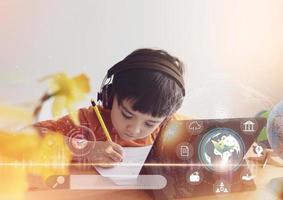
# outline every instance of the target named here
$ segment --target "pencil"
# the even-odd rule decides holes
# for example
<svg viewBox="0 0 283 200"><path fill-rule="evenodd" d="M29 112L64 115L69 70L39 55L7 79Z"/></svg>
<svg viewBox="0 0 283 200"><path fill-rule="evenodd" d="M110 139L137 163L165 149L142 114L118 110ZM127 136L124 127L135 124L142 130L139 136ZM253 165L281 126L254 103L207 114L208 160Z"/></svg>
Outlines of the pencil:
<svg viewBox="0 0 283 200"><path fill-rule="evenodd" d="M265 159L263 163L262 167L263 169L266 165L268 161L269 157L269 153L267 151Z"/></svg>
<svg viewBox="0 0 283 200"><path fill-rule="evenodd" d="M112 140L108 130L107 129L106 125L105 124L98 108L98 107L95 102L94 99L91 99L91 103L98 119L105 135L107 139L107 140L112 142Z"/></svg>

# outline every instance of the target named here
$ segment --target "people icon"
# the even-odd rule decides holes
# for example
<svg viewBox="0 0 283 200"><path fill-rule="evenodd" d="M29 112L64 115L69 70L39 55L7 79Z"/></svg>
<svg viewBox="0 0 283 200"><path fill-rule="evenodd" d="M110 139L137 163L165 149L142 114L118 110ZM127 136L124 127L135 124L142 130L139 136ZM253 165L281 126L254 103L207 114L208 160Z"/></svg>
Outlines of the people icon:
<svg viewBox="0 0 283 200"><path fill-rule="evenodd" d="M228 193L228 190L225 186L223 182L221 182L219 186L216 190L216 193L222 193L220 192L227 193Z"/></svg>
<svg viewBox="0 0 283 200"><path fill-rule="evenodd" d="M224 180L219 180L221 181L217 181L214 185L214 191L216 194L225 193L229 193L230 191L230 185L225 182Z"/></svg>

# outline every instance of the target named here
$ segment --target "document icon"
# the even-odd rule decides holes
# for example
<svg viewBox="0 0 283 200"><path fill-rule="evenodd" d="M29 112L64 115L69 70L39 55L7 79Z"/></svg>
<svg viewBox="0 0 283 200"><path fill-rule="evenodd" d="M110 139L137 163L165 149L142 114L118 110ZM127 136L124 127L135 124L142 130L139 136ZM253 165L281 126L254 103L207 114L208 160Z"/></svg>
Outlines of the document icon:
<svg viewBox="0 0 283 200"><path fill-rule="evenodd" d="M181 156L184 157L188 157L190 152L189 147L187 146L182 145L181 148Z"/></svg>

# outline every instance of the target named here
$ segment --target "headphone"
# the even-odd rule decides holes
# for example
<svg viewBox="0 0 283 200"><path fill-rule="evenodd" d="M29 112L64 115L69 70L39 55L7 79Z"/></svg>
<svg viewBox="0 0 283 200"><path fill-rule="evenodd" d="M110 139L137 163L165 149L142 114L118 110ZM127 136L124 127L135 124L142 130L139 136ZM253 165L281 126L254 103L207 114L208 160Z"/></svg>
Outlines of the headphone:
<svg viewBox="0 0 283 200"><path fill-rule="evenodd" d="M112 81L114 76L119 73L130 70L135 69L148 69L160 72L170 77L175 80L182 90L183 96L185 96L185 91L184 82L182 74L176 67L176 63L180 61L176 60L170 60L164 56L164 52L153 55L149 55L149 53L142 50L134 51L134 52L113 66L108 70L106 75L102 83L100 90L97 95L97 101L102 103L102 107L109 109L112 107L113 97L112 93L113 89ZM155 49L150 51L156 51Z"/></svg>

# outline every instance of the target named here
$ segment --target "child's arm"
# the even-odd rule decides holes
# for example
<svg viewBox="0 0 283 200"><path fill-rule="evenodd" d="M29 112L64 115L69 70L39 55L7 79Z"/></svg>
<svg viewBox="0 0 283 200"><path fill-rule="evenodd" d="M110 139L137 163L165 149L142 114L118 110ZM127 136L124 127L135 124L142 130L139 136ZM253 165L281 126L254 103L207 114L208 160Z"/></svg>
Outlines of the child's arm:
<svg viewBox="0 0 283 200"><path fill-rule="evenodd" d="M84 155L84 158L78 158L74 157L72 161L86 160L89 162L97 164L114 163L122 161L122 147L116 143L104 141L102 141L106 139L103 134L98 134L99 124L95 117L90 109L80 109L78 113L79 117L80 126L85 126L95 134L96 140L93 146L95 147L92 150L88 155ZM37 129L42 136L49 131L59 132L68 137L71 135L70 133L78 128L72 121L69 115L67 115L57 120L48 120L40 122L33 124L33 127ZM95 141L87 141L89 142L93 142ZM66 141L69 139L67 137Z"/></svg>
<svg viewBox="0 0 283 200"><path fill-rule="evenodd" d="M114 167L115 164L123 161L123 150L121 146L113 142L105 141L97 141L93 150L87 156L87 160L89 164L90 162L93 166L108 167Z"/></svg>

